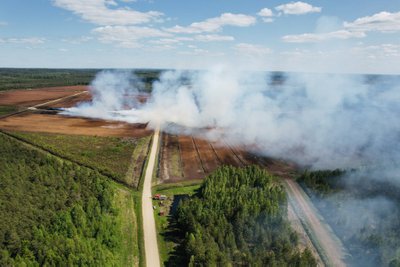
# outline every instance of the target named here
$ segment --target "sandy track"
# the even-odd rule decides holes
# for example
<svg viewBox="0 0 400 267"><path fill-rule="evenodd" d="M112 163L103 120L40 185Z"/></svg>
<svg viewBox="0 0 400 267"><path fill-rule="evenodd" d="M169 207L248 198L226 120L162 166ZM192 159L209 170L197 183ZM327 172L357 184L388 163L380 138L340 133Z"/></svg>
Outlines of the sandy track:
<svg viewBox="0 0 400 267"><path fill-rule="evenodd" d="M307 225L308 230L312 232L310 238L319 245L315 246L328 266L347 266L343 261L345 257L343 248L340 242L321 220L318 217L317 212L310 202L310 201L298 184L290 179L284 179L284 183L287 189L289 200L296 212L302 222Z"/></svg>
<svg viewBox="0 0 400 267"><path fill-rule="evenodd" d="M84 92L79 92L75 94L70 95L56 99L48 101L44 103L38 104L31 107L29 108L37 108L42 106L46 106L47 105L56 103L64 100L78 96L83 94L87 94L90 92L86 91L82 91Z"/></svg>
<svg viewBox="0 0 400 267"><path fill-rule="evenodd" d="M159 129L156 129L154 133L150 154L148 163L145 174L143 190L142 197L142 206L143 228L144 236L145 250L146 266L153 267L160 266L159 249L158 251L157 235L155 222L153 209L152 204L152 180L155 163L159 140Z"/></svg>

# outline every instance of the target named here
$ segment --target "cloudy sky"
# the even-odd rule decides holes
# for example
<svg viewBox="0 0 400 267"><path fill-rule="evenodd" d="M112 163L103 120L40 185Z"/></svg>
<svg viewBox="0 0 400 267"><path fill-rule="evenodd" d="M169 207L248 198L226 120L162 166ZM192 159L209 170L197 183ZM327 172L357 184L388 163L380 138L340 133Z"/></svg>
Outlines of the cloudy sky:
<svg viewBox="0 0 400 267"><path fill-rule="evenodd" d="M319 0L302 2L274 0L70 0L0 0L0 67L53 67L106 68L205 68L218 64L227 64L243 68L263 70L275 70L365 73L400 73L400 0Z"/></svg>

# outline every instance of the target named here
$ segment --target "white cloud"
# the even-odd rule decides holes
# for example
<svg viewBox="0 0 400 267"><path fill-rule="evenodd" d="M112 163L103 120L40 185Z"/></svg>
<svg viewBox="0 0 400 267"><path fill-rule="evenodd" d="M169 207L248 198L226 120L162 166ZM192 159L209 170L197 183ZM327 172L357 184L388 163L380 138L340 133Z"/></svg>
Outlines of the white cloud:
<svg viewBox="0 0 400 267"><path fill-rule="evenodd" d="M184 42L212 42L229 41L233 41L236 39L232 36L220 35L214 34L211 34L207 35L196 35L192 37L182 37L162 38L158 39L149 41L149 43L159 45L165 47L163 46L168 46L168 48L170 48L174 45L180 45Z"/></svg>
<svg viewBox="0 0 400 267"><path fill-rule="evenodd" d="M171 28L167 29L167 31L175 33L182 33L193 34L207 32L217 32L221 30L225 26L229 26L246 27L255 24L256 19L252 16L241 14L223 13L221 16L213 18L208 19L201 22L195 22L186 27L181 26L177 25Z"/></svg>
<svg viewBox="0 0 400 267"><path fill-rule="evenodd" d="M318 42L339 39L343 40L353 38L362 38L366 36L365 33L361 32L353 32L345 30L339 30L337 31L325 33L308 33L296 35L287 35L282 37L282 40L286 42L293 43L305 43Z"/></svg>
<svg viewBox="0 0 400 267"><path fill-rule="evenodd" d="M233 36L219 35L213 34L209 34L211 35L197 35L195 36L195 40L202 42L207 42L224 41L233 41L235 40Z"/></svg>
<svg viewBox="0 0 400 267"><path fill-rule="evenodd" d="M274 15L272 10L268 8L264 8L260 10L257 14L257 15L261 16L263 21L267 23L270 23L274 21L274 19L272 18Z"/></svg>
<svg viewBox="0 0 400 267"><path fill-rule="evenodd" d="M264 8L260 10L257 14L262 17L270 17L274 16L274 15L271 9L267 8Z"/></svg>
<svg viewBox="0 0 400 267"><path fill-rule="evenodd" d="M366 32L370 31L389 32L395 32L400 31L400 12L395 13L385 12L381 12L371 16L361 17L352 22L345 22L344 25L345 28L354 31L359 31Z"/></svg>
<svg viewBox="0 0 400 267"><path fill-rule="evenodd" d="M299 1L297 2L292 2L275 7L276 10L288 15L298 15L310 13L317 13L321 12L322 8L320 7L315 7L309 4L304 2Z"/></svg>
<svg viewBox="0 0 400 267"><path fill-rule="evenodd" d="M62 43L63 42L71 44L78 44L76 45L88 42L92 40L93 38L94 37L86 36L80 36L82 37L72 38L68 38L62 39Z"/></svg>
<svg viewBox="0 0 400 267"><path fill-rule="evenodd" d="M150 41L150 43L161 45L168 45L177 44L181 43L181 41L177 39L171 38L160 38L162 39L154 40Z"/></svg>
<svg viewBox="0 0 400 267"><path fill-rule="evenodd" d="M383 44L368 46L360 46L353 48L353 52L354 51L358 53L364 53L369 58L392 58L400 57L400 45L396 44L385 43L387 44Z"/></svg>
<svg viewBox="0 0 400 267"><path fill-rule="evenodd" d="M78 15L83 19L92 23L100 25L129 25L145 23L158 20L163 14L157 11L141 12L130 9L126 7L124 8L112 9L110 6L114 7L118 5L114 0L84 0L86 1L78 0L53 0L54 5L61 8L69 10Z"/></svg>
<svg viewBox="0 0 400 267"><path fill-rule="evenodd" d="M395 13L385 12L381 12L371 16L361 17L352 22L343 22L343 29L331 32L323 33L307 33L296 35L287 35L282 37L282 40L286 42L297 43L318 42L339 39L362 38L367 36L367 32L376 31L385 33L389 33L396 32L400 31L400 12Z"/></svg>
<svg viewBox="0 0 400 267"><path fill-rule="evenodd" d="M271 23L274 22L274 19L272 18L262 18L263 22L267 23Z"/></svg>
<svg viewBox="0 0 400 267"><path fill-rule="evenodd" d="M193 47L193 50L187 51L183 51L179 52L179 54L184 55L191 55L195 56L202 55L207 55L211 52L209 50Z"/></svg>
<svg viewBox="0 0 400 267"><path fill-rule="evenodd" d="M22 44L37 45L42 44L45 42L45 38L31 37L29 38L0 38L0 44Z"/></svg>
<svg viewBox="0 0 400 267"><path fill-rule="evenodd" d="M105 26L103 27L99 27L93 30L93 33L97 34L100 41L104 43L116 43L118 46L128 48L135 48L141 46L139 42L140 39L152 38L157 37L170 37L171 35L158 29L146 27L126 26Z"/></svg>
<svg viewBox="0 0 400 267"><path fill-rule="evenodd" d="M270 48L263 46L246 43L239 43L233 48L238 52L246 55L257 56L264 56L271 53L272 52Z"/></svg>
<svg viewBox="0 0 400 267"><path fill-rule="evenodd" d="M8 23L4 21L0 21L0 27L3 26L7 26L8 24Z"/></svg>

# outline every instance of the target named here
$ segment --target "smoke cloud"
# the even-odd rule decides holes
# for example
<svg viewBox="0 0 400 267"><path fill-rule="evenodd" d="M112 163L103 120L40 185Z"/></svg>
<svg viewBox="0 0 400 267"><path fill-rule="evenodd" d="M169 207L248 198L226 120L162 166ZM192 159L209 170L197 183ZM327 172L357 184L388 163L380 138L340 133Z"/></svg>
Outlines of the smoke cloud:
<svg viewBox="0 0 400 267"><path fill-rule="evenodd" d="M162 74L159 80L153 83L153 91L149 100L143 104L138 103L132 95L142 90L142 84L128 72L103 72L98 75L92 84L93 101L64 111L64 114L117 120L135 123L148 123L152 128L159 124L164 131L171 131L207 128L206 137L215 139L223 138L233 144L250 147L258 153L268 156L291 160L301 165L316 168L345 168L367 164L378 164L389 161L398 162L400 127L399 119L400 109L399 103L400 97L399 79L394 76L375 76L319 74L271 74L241 71L219 66L206 71L167 71Z"/></svg>

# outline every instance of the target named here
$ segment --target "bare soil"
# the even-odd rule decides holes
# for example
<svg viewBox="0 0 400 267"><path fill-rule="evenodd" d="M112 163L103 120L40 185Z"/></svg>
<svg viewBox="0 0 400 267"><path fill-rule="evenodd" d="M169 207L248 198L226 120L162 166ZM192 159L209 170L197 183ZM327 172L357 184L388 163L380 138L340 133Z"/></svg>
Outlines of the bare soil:
<svg viewBox="0 0 400 267"><path fill-rule="evenodd" d="M122 122L109 121L72 117L68 117L60 115L42 114L27 112L5 118L0 121L0 129L5 130L10 130L32 132L58 133L65 134L86 135L101 136L137 137L142 137L151 135L152 131L146 128L146 124L130 124Z"/></svg>
<svg viewBox="0 0 400 267"><path fill-rule="evenodd" d="M32 106L55 99L71 95L75 93L86 91L88 90L88 86L69 86L65 87L54 87L33 89L19 90L15 90L5 91L0 93L0 105L9 105L23 107L27 107Z"/></svg>
<svg viewBox="0 0 400 267"><path fill-rule="evenodd" d="M194 145L193 138L190 136L179 136L179 144L181 156L184 175L184 179L187 180L203 178L205 175L204 171L202 167L201 162L199 158L198 153Z"/></svg>
<svg viewBox="0 0 400 267"><path fill-rule="evenodd" d="M199 153L202 164L203 167L206 174L208 174L212 172L216 169L217 169L220 164L218 159L214 151L209 142L203 139L195 138L194 141L195 144Z"/></svg>

